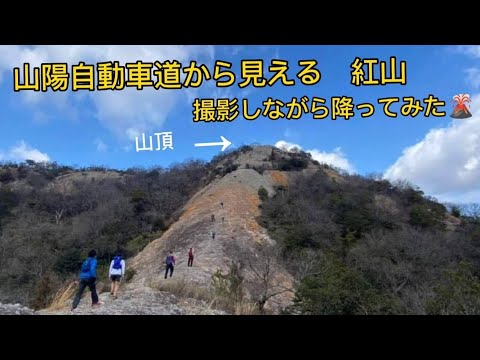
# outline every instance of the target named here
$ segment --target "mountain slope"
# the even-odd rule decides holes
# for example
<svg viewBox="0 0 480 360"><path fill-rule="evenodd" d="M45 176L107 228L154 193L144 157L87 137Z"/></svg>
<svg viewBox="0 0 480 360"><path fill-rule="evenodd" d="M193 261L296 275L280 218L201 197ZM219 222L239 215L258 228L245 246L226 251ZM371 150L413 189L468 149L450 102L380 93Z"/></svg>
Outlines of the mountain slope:
<svg viewBox="0 0 480 360"><path fill-rule="evenodd" d="M74 287L68 284L77 273L82 253L92 247L99 250L99 293L105 304L98 309L91 310L87 292L76 314L241 314L290 312L308 314L397 314L480 313L480 266L480 217L463 215L457 210L449 210L414 186L404 182L391 183L385 179L350 175L314 161L309 154L299 151L288 152L268 146L245 146L239 149L218 155L211 162L180 165L171 169L132 170L111 173L107 170L93 173L72 170L54 175L48 166L30 165L26 168L0 169L0 224L2 232L0 239L2 267L0 289L15 289L7 293L13 303L27 297L32 284L36 285L34 295L51 307L37 314L68 314ZM106 274L111 257L117 249L127 254L128 275L117 301L110 298ZM178 258L173 278L164 279L165 257L171 249ZM195 248L194 267L186 267L189 247ZM52 300L52 296L62 285L67 290Z"/></svg>
<svg viewBox="0 0 480 360"><path fill-rule="evenodd" d="M279 180L286 181L282 174L274 171L267 171L262 175L251 169L238 169L212 182L193 197L187 204L182 215L164 234L161 238L152 242L129 263L136 273L128 287L134 287L138 284L147 285L158 284L164 281L163 276L164 259L169 250L173 250L178 259L173 278L182 279L203 286L210 286L213 274L218 270L227 273L231 264L237 262L240 254L235 252L252 252L255 245L275 244L255 219L260 215L258 190L262 186L273 195L273 186L278 185ZM285 287L292 287L292 280L287 271L279 266L276 280L283 282ZM273 299L281 307L288 306L292 297L286 292ZM190 247L195 247L194 267L187 267L187 254ZM213 213L215 221L210 220ZM215 231L215 239L211 236Z"/></svg>

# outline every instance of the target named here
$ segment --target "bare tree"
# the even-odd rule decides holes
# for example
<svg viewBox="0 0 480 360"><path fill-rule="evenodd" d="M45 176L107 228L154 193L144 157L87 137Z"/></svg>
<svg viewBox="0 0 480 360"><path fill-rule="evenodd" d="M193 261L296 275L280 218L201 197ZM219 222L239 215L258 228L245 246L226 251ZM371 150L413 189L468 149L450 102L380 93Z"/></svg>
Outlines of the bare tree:
<svg viewBox="0 0 480 360"><path fill-rule="evenodd" d="M365 179L376 181L383 181L384 179L384 174L380 172L372 172L365 175Z"/></svg>
<svg viewBox="0 0 480 360"><path fill-rule="evenodd" d="M409 181L405 179L397 179L392 181L392 186L400 191L411 190L409 189L414 189L417 187L414 185Z"/></svg>
<svg viewBox="0 0 480 360"><path fill-rule="evenodd" d="M460 206L461 212L467 216L471 217L475 219L480 219L480 203L469 203L461 205Z"/></svg>
<svg viewBox="0 0 480 360"><path fill-rule="evenodd" d="M287 260L288 267L291 272L294 276L296 287L304 279L309 276L317 275L319 272L319 267L322 262L321 259L323 254L316 251L312 249L304 249L290 255Z"/></svg>
<svg viewBox="0 0 480 360"><path fill-rule="evenodd" d="M55 215L55 222L57 225L60 221L62 217L64 210L65 209L60 209L62 210L56 210Z"/></svg>
<svg viewBox="0 0 480 360"><path fill-rule="evenodd" d="M287 286L281 278L280 272L279 253L278 248L270 245L256 246L253 250L243 252L243 261L251 271L253 279L249 282L250 292L259 308L260 313L264 314L267 301L272 300L276 296L286 292L293 292L292 288Z"/></svg>

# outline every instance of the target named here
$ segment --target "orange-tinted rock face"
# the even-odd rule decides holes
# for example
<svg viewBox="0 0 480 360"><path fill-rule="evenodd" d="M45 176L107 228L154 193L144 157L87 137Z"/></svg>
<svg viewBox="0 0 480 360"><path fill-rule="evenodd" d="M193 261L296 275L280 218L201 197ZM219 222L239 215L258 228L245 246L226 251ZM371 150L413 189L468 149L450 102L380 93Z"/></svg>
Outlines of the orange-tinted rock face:
<svg viewBox="0 0 480 360"><path fill-rule="evenodd" d="M211 276L218 270L226 272L231 263L238 261L239 256L238 251L249 251L256 245L273 243L261 226L257 223L257 218L260 214L258 190L261 185L273 194L273 186L287 184L287 177L279 171L274 171L269 174L261 175L252 169L239 169L213 182L198 193L187 203L181 216L160 238L152 242L129 263L137 272L129 286L158 284L163 281L164 261L168 251L172 249L177 257L177 263L173 277L184 279L202 286L209 286L211 282ZM283 268L279 268L278 275L284 284L291 284L291 277ZM291 293L287 292L280 295L275 299L285 306L291 301ZM188 251L190 247L195 247L195 258L193 267L187 267ZM212 213L216 218L212 222ZM215 231L215 238L211 235Z"/></svg>

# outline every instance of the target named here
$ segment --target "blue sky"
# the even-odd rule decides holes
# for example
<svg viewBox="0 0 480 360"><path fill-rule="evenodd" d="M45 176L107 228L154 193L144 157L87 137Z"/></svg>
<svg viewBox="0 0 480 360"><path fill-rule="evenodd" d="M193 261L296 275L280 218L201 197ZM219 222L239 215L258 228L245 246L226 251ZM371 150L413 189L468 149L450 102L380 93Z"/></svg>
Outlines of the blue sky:
<svg viewBox="0 0 480 360"><path fill-rule="evenodd" d="M220 147L193 147L194 143L219 141L222 134L236 146L254 143L291 146L296 145L311 153L320 160L359 174L384 173L386 177L406 179L422 187L427 193L443 201L480 201L480 110L478 92L480 85L480 46L173 46L96 46L0 46L0 160L20 161L29 158L79 166L100 165L116 168L159 165L163 166L193 158L208 159L219 153ZM185 66L192 60L205 64L212 73L216 59L231 62L238 80L231 88L216 89L213 81L205 82L200 88L183 90L141 90L129 89L113 92L77 91L37 93L29 91L13 92L13 67L21 67L26 62L37 66L41 63L65 62L71 65L83 61L90 64L105 61L133 62L139 60L147 62L177 60ZM261 106L261 102L269 97L287 102L293 97L315 96L327 99L342 95L353 97L355 103L376 103L375 114L368 118L355 117L348 119L314 121L309 114L297 120L259 118L249 122L240 116L231 123L193 123L193 98L246 98L252 106ZM388 62L391 55L407 62L407 85L365 86L356 87L350 84L350 65L355 58L377 58ZM241 89L237 86L240 78L240 60L263 59L267 69L272 59L286 60L289 64L288 78L296 79L296 86L286 87L279 83L271 87L259 88L248 87ZM442 118L418 116L414 118L399 116L394 119L385 116L380 105L376 104L378 98L412 96L421 100L431 94L446 102L447 116ZM174 150L135 152L134 135L144 132L148 135L172 130ZM302 85L295 76L299 69L298 60L316 60L322 75L321 81L313 86ZM461 120L450 119L453 95L460 93L470 93L472 118ZM400 109L398 104L391 109Z"/></svg>

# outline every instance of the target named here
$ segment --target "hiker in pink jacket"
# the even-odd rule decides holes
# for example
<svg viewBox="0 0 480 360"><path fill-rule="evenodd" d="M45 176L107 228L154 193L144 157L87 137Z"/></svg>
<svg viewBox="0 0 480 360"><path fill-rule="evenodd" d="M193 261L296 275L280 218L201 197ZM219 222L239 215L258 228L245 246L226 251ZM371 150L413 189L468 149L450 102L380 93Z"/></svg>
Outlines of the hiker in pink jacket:
<svg viewBox="0 0 480 360"><path fill-rule="evenodd" d="M188 262L187 266L190 267L194 266L193 265L194 255L194 249L192 248L191 247L188 253Z"/></svg>

